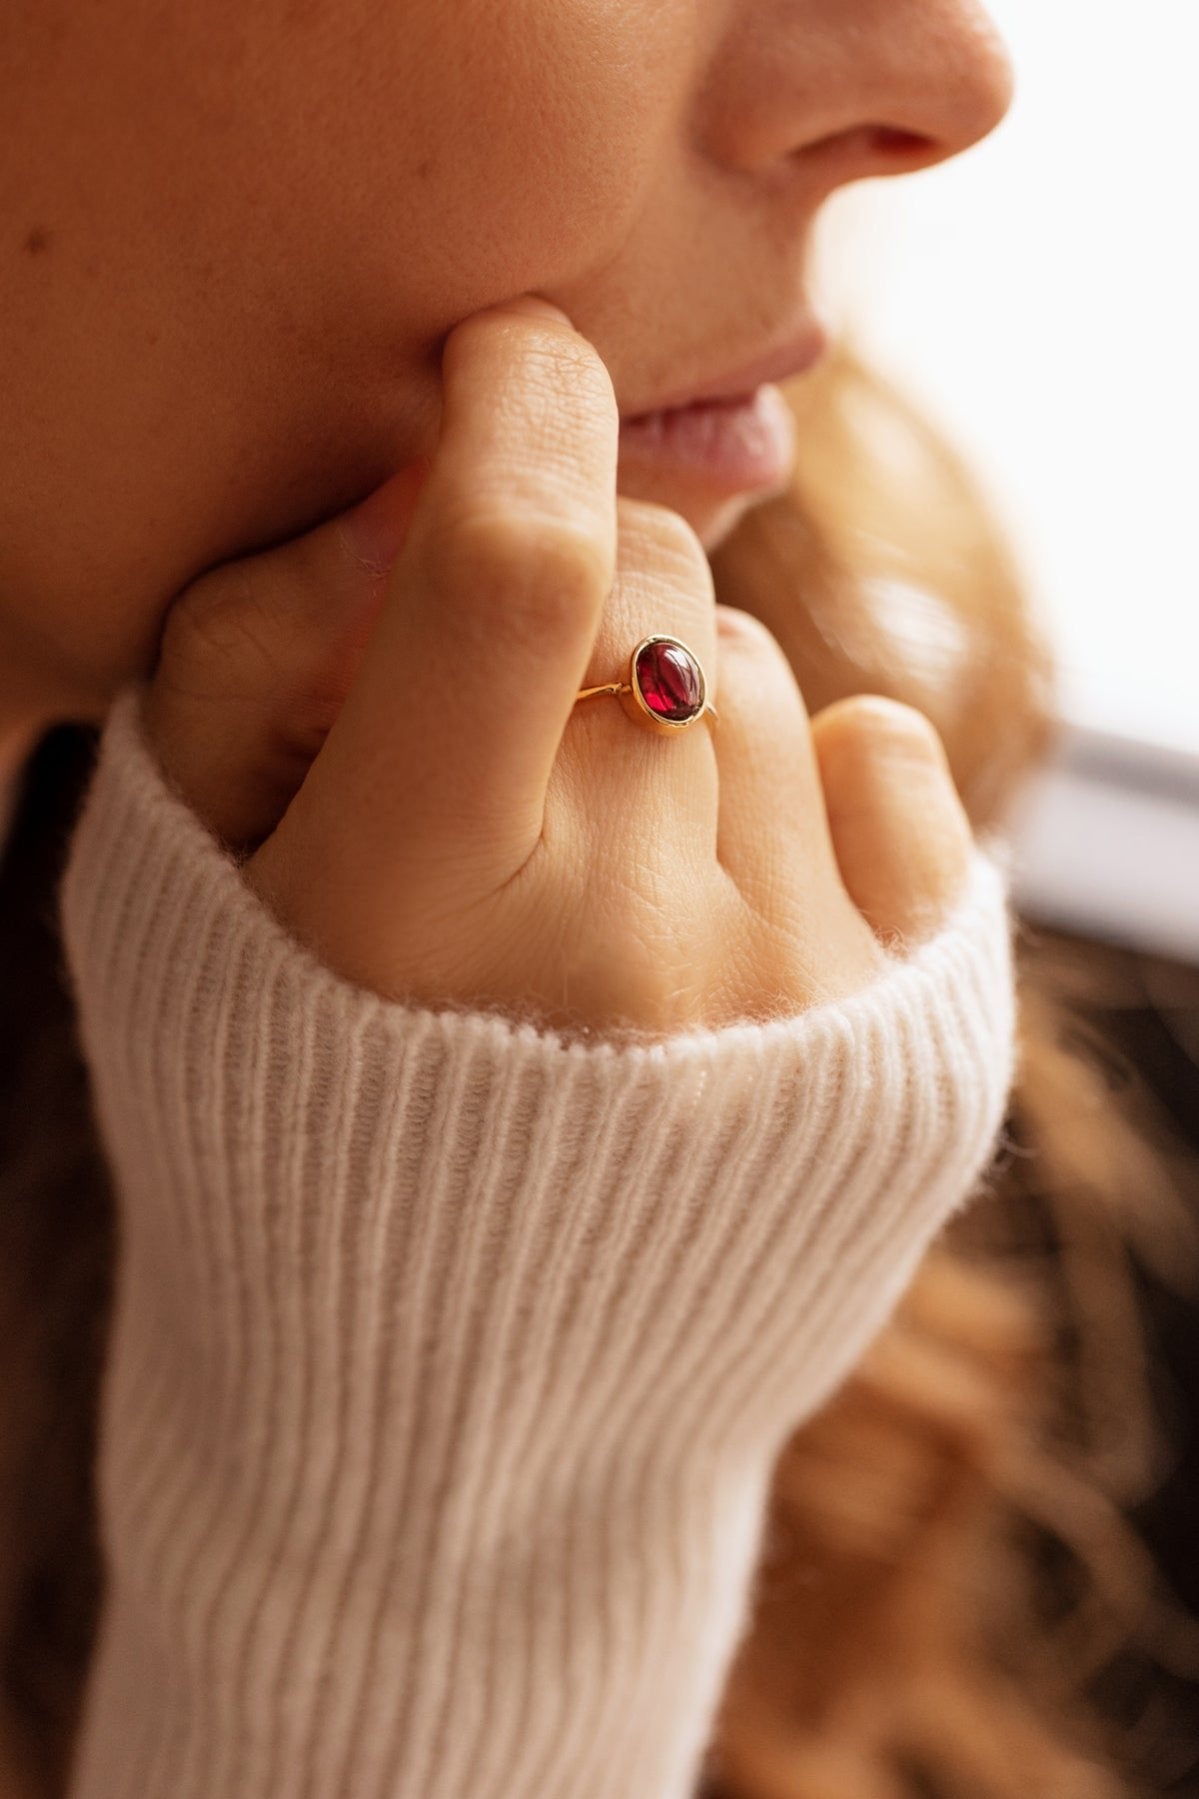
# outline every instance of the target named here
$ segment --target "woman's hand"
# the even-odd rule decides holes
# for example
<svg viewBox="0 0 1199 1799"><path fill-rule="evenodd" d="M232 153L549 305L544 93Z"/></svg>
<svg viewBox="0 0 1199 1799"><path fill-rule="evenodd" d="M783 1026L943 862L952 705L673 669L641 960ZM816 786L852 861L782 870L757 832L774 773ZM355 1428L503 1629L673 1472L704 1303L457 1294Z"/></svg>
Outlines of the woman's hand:
<svg viewBox="0 0 1199 1799"><path fill-rule="evenodd" d="M492 309L464 321L446 341L442 438L430 466L404 470L360 510L280 549L216 570L185 591L171 612L145 718L153 748L186 800L227 841L251 847L244 876L285 926L337 973L390 999L502 1009L558 1028L666 1032L797 1011L861 988L885 966L884 942L927 936L954 904L969 864L970 833L933 728L916 712L872 697L843 702L809 722L790 666L774 638L751 615L715 605L708 559L691 528L671 510L616 497L618 417L610 380L597 354L553 311L537 301ZM626 677L631 647L651 632L679 636L701 660L719 716L668 739L638 726L611 696L573 703L579 688Z"/></svg>

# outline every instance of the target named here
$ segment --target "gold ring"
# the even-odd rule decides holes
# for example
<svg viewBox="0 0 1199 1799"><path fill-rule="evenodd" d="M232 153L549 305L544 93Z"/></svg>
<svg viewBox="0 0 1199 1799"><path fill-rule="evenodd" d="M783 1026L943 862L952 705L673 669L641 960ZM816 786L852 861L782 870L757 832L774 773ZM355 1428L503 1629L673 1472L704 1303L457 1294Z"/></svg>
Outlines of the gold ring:
<svg viewBox="0 0 1199 1799"><path fill-rule="evenodd" d="M575 702L605 693L619 696L631 718L661 733L672 734L684 730L706 717L718 723L718 714L707 698L707 681L698 658L684 643L672 636L657 633L642 640L630 654L628 680L610 682L578 691Z"/></svg>

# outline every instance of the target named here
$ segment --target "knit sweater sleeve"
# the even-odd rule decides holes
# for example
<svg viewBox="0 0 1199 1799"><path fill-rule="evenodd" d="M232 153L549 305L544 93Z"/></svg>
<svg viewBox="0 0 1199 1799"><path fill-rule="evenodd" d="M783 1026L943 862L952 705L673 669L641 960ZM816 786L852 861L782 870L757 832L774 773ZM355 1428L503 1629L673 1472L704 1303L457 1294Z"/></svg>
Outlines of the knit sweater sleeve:
<svg viewBox="0 0 1199 1799"><path fill-rule="evenodd" d="M79 1799L684 1799L692 1792L729 1664L745 1625L772 1466L786 1439L839 1383L890 1313L935 1231L968 1194L993 1150L1011 1075L1014 1000L1003 878L981 853L959 908L941 932L855 997L787 1018L630 1044L571 1040L495 1014L388 1003L337 979L278 927L219 845L170 791L141 738L133 689L112 712L61 894L64 931L100 1128L118 1192L122 1252L101 1419L101 1515L109 1585L71 1789Z"/></svg>

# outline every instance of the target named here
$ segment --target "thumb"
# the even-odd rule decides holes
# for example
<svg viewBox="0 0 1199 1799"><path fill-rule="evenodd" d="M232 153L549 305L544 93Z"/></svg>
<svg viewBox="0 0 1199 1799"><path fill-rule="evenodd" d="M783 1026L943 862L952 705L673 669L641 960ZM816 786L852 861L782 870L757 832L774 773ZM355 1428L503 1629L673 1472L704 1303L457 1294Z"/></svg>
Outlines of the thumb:
<svg viewBox="0 0 1199 1799"><path fill-rule="evenodd" d="M423 460L405 466L353 509L278 547L209 571L183 591L170 607L144 711L144 730L161 766L181 796L215 834L236 848L251 848L275 829L345 702L386 591L388 571L402 548L429 463Z"/></svg>

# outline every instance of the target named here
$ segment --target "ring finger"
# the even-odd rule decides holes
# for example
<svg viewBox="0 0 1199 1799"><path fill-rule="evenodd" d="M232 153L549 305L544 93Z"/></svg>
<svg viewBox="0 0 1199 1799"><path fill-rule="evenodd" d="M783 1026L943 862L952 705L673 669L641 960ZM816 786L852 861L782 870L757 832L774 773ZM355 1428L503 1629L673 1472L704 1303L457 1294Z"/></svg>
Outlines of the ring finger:
<svg viewBox="0 0 1199 1799"><path fill-rule="evenodd" d="M544 837L552 849L556 835L583 833L609 864L651 875L682 872L714 863L718 809L717 762L712 734L720 725L705 717L667 734L642 721L630 696L602 693L576 702L567 724L547 792ZM650 502L618 500L616 575L597 634L583 688L630 682L631 653L647 636L675 637L693 654L705 678L708 698L718 709L715 603L711 572L699 538L679 515Z"/></svg>

